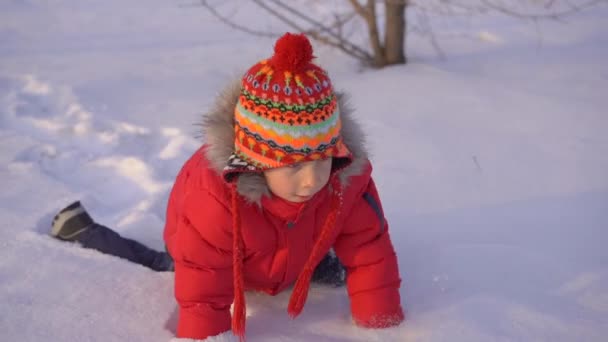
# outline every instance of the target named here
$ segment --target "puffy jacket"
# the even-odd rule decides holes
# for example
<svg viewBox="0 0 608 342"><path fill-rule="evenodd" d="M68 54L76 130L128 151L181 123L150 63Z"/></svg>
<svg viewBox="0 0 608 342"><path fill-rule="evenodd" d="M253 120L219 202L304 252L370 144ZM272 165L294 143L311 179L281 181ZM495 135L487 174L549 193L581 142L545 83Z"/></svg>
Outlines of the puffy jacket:
<svg viewBox="0 0 608 342"><path fill-rule="evenodd" d="M330 233L323 245L323 252L315 263L332 247L347 270L347 286L352 316L356 324L366 327L385 327L399 324L404 318L399 291L401 282L395 253L390 239L388 226L374 182L371 176L372 168L367 158L357 125L350 119L346 104L341 102L344 140L353 154L353 161L348 167L333 174L329 183L311 199L304 203L292 203L272 195L260 175L240 176L235 184L228 183L222 176L223 167L228 159L233 141L233 131L229 119L238 95L238 88L234 87L223 94L213 110L207 114L203 127L208 143L195 152L179 172L169 199L164 237L169 251L175 261L175 295L180 307L177 336L200 339L216 335L231 329L230 307L235 297L234 276L242 276L245 289L261 291L274 295L294 284L310 256L314 245L319 242L321 227L329 212L332 184L340 183L342 203ZM233 260L234 244L233 223L238 210L243 247L242 275L237 273ZM239 193L234 202L235 191Z"/></svg>

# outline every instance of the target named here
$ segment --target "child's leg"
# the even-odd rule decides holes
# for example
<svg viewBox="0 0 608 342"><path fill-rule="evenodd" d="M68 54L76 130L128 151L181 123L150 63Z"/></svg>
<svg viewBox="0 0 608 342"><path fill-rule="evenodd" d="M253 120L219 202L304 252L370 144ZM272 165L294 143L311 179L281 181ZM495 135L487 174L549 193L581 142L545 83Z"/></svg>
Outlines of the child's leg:
<svg viewBox="0 0 608 342"><path fill-rule="evenodd" d="M169 254L165 252L161 252L151 249L144 245L134 240L122 237L110 228L94 223L89 228L80 235L77 241L80 242L83 247L97 250L103 253L112 255L123 258L150 268L156 271L173 271L173 261Z"/></svg>
<svg viewBox="0 0 608 342"><path fill-rule="evenodd" d="M52 225L51 235L61 240L81 243L83 247L97 250L103 253L120 257L150 268L156 271L173 271L173 261L168 253L155 251L136 241L129 239L123 237L109 228L98 224L93 221L80 202L74 202L62 210L56 215Z"/></svg>

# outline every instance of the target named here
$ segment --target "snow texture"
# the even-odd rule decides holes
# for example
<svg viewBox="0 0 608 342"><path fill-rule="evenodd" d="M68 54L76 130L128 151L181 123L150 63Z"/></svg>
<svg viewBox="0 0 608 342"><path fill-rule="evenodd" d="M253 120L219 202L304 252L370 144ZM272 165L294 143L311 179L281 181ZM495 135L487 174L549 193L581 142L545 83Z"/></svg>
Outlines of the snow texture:
<svg viewBox="0 0 608 342"><path fill-rule="evenodd" d="M536 25L496 15L438 20L434 30L447 58L438 58L427 41L413 34L408 40L410 64L377 71L362 69L352 60L327 47L315 46L319 63L329 70L335 85L348 93L368 136L376 180L397 251L403 282L401 293L408 320L402 326L384 330L365 330L352 325L346 290L313 286L303 315L291 321L286 312L289 290L275 297L248 292L248 341L605 341L608 334L608 102L608 6L602 5L559 21L541 21ZM170 186L180 166L202 142L196 124L221 87L258 60L271 54L273 41L230 30L202 8L183 1L4 0L0 4L0 314L0 333L2 341L170 341L177 321L171 273L161 273L48 237L50 222L57 210L74 200L81 200L97 221L161 250L165 206ZM225 2L220 9L253 26L283 29L248 2ZM316 11L323 12L325 2L315 2ZM225 336L209 340L227 341Z"/></svg>

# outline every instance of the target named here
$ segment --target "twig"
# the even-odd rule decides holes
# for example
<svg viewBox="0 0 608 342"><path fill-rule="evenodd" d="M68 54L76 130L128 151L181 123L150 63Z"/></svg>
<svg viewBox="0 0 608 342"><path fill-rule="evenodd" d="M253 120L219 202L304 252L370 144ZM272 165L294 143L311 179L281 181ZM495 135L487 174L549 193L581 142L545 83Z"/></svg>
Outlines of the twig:
<svg viewBox="0 0 608 342"><path fill-rule="evenodd" d="M220 20L220 21L229 26L240 31L246 32L246 33L258 36L269 37L274 38L278 36L277 34L269 32L257 31L244 26L239 25L222 15L212 6L207 3L207 0L201 0L201 5L210 11L211 14Z"/></svg>
<svg viewBox="0 0 608 342"><path fill-rule="evenodd" d="M484 171L483 170L480 165L476 156L474 156L476 155L472 156L473 161L477 168L480 173Z"/></svg>
<svg viewBox="0 0 608 342"><path fill-rule="evenodd" d="M362 56L368 56L365 58L371 58L366 51L358 46L344 39L344 37L334 32L333 31L331 26L340 26L347 21L354 17L354 13L348 16L346 20L342 23L339 19L329 27L324 25L318 21L306 15L300 11L288 5L281 1L277 0L270 0L278 6L284 9L307 22L320 29L320 32L324 32L337 40L339 44L346 46L347 48L358 52Z"/></svg>
<svg viewBox="0 0 608 342"><path fill-rule="evenodd" d="M553 19L557 20L563 17L580 11L598 4L602 2L606 2L606 0L591 0L578 6L568 3L571 6L570 9L557 12L553 12L548 14L540 13L521 13L497 4L490 0L480 0L484 5L493 10L507 15L523 19L530 19L534 20L543 19Z"/></svg>
<svg viewBox="0 0 608 342"><path fill-rule="evenodd" d="M353 50L351 47L339 44L339 42L333 41L327 37L322 35L316 30L307 30L302 27L273 8L269 6L260 0L252 0L262 8L269 12L282 21L296 30L307 34L314 39L331 46L335 47L344 52L358 59L365 61L369 61L369 56L367 53L363 54L357 50Z"/></svg>
<svg viewBox="0 0 608 342"><path fill-rule="evenodd" d="M419 21L422 25L423 29L423 33L429 37L431 44L438 55L439 55L440 59L445 60L446 55L437 40L434 32L431 25L429 24L429 20L426 12L424 9L420 9L418 17Z"/></svg>
<svg viewBox="0 0 608 342"><path fill-rule="evenodd" d="M375 0L368 0L365 7L358 2L358 0L349 0L349 1L357 13L366 21L368 28L368 32L369 36L370 44L374 52L374 56L373 61L378 66L382 64L384 60L384 49L381 43L377 26L376 18L375 5Z"/></svg>

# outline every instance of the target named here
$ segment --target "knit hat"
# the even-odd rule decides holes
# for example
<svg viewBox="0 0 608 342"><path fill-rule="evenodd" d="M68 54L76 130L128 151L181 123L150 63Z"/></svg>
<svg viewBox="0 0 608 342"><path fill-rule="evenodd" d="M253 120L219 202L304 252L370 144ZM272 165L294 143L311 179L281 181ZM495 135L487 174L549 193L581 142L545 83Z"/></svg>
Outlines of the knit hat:
<svg viewBox="0 0 608 342"><path fill-rule="evenodd" d="M336 168L350 160L350 152L344 144L340 135L341 123L337 99L326 71L312 63L313 55L312 45L304 34L287 33L275 42L274 55L255 64L246 72L242 79L240 95L234 111L235 149L224 171L224 177L229 181L239 172L257 172L301 162L317 160L332 157Z"/></svg>
<svg viewBox="0 0 608 342"><path fill-rule="evenodd" d="M342 140L340 115L337 99L326 71L312 63L313 55L312 46L304 34L286 34L276 41L273 57L261 61L250 68L242 78L240 95L234 111L234 129L235 135L234 150L223 172L225 180L231 183L233 230L233 265L234 293L232 330L243 342L245 334L246 310L244 291L244 248L239 211L239 194L234 180L240 172L260 172L301 162L332 158L332 173L349 165L353 156ZM309 257L295 283L288 307L288 314L294 318L302 311L307 297L313 272L318 263L329 248L330 237L342 205L342 192L338 177L331 177L330 209Z"/></svg>

